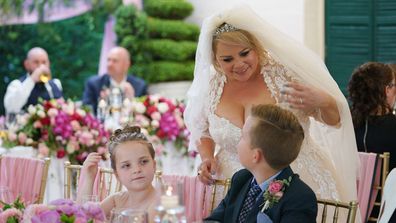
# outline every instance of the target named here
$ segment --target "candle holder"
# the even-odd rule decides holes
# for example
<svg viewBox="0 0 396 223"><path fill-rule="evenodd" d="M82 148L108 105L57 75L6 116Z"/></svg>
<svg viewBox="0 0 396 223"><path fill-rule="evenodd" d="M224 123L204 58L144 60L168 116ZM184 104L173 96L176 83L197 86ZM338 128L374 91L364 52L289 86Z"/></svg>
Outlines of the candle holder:
<svg viewBox="0 0 396 223"><path fill-rule="evenodd" d="M185 216L185 209L183 205L184 204L183 197L184 190L183 189L183 185L180 181L172 185L168 183L161 187L162 191L160 194L160 198L157 206L156 207L156 211L157 213L154 219L155 222L170 223L180 223L187 222Z"/></svg>

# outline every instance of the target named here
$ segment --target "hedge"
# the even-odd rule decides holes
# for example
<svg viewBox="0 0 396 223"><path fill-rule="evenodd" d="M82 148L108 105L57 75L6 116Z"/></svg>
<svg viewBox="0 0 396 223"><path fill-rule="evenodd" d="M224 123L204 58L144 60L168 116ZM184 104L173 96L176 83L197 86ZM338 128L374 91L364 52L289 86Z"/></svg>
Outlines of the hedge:
<svg viewBox="0 0 396 223"><path fill-rule="evenodd" d="M193 78L194 65L194 61L177 62L167 61L156 61L158 62L153 62L149 64L136 64L136 66L144 67L143 68L145 72L139 75L140 76L150 83L165 82L169 81L192 80Z"/></svg>
<svg viewBox="0 0 396 223"><path fill-rule="evenodd" d="M197 43L192 41L175 41L167 39L151 39L142 43L142 50L151 55L152 60L160 60L160 59L164 60L177 61L183 61L191 59L194 59L195 53L197 47Z"/></svg>
<svg viewBox="0 0 396 223"><path fill-rule="evenodd" d="M144 9L149 16L167 19L183 19L192 14L193 8L192 4L184 0L145 0L144 3Z"/></svg>
<svg viewBox="0 0 396 223"><path fill-rule="evenodd" d="M198 26L194 24L184 23L186 22L176 20L172 20L158 19L149 17L147 21L147 27L150 38L164 38L176 40L189 40L196 41L199 36L200 30Z"/></svg>

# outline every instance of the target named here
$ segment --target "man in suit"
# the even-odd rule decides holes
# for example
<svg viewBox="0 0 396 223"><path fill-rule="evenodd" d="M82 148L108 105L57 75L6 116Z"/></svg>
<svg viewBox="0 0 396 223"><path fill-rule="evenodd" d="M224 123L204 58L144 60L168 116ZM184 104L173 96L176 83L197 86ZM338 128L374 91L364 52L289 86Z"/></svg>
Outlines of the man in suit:
<svg viewBox="0 0 396 223"><path fill-rule="evenodd" d="M292 170L289 165L295 160L298 155L304 136L304 132L296 117L290 112L282 109L274 105L259 105L252 108L252 113L247 119L243 127L241 139L237 146L238 154L241 164L247 169L243 169L234 174L232 178L231 187L226 196L219 205L205 221L213 220L223 222L253 222L268 223L272 222L276 223L280 222L285 223L312 223L316 222L317 210L317 201L314 193Z"/></svg>
<svg viewBox="0 0 396 223"><path fill-rule="evenodd" d="M18 79L14 80L8 85L4 98L4 105L7 114L14 113L18 113L30 105L34 105L38 103L38 99L48 100L53 98L57 99L63 97L61 82L57 79L51 79L50 63L48 55L46 51L39 47L35 47L30 49L24 61L24 66L27 72ZM46 75L46 81L41 77Z"/></svg>
<svg viewBox="0 0 396 223"><path fill-rule="evenodd" d="M108 57L107 64L107 74L100 76L94 76L89 78L86 83L83 95L83 104L88 105L92 107L94 114L97 110L98 100L101 96L101 92L105 89L115 88L119 88L124 98L130 98L146 95L147 93L147 86L144 80L132 75L128 75L128 70L131 64L130 55L126 49L122 47L115 47L110 50Z"/></svg>

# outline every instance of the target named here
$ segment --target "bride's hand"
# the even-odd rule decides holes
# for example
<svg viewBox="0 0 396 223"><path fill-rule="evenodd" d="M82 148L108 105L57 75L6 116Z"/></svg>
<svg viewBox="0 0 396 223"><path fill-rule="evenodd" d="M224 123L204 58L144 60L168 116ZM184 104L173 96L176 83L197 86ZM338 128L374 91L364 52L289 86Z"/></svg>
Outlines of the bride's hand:
<svg viewBox="0 0 396 223"><path fill-rule="evenodd" d="M216 173L217 168L217 164L215 159L213 158L207 158L209 159L204 159L200 166L198 170L198 177L200 181L206 185L208 185L212 184L214 180L212 176L213 175Z"/></svg>
<svg viewBox="0 0 396 223"><path fill-rule="evenodd" d="M304 84L295 82L288 82L285 87L287 87L280 92L286 96L286 101L292 108L299 109L307 113L309 113L319 108L325 107L329 102L331 98L328 94L323 91L312 86L308 86Z"/></svg>

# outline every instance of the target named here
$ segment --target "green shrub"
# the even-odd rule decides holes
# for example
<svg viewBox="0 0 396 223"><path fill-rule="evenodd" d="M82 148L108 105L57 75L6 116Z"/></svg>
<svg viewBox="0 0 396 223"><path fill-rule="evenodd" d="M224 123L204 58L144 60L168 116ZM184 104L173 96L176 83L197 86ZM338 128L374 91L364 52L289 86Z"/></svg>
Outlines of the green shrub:
<svg viewBox="0 0 396 223"><path fill-rule="evenodd" d="M191 40L195 41L198 39L200 31L198 25L186 23L182 21L172 20L168 20L152 18L148 18L147 25L148 31L150 38L164 38L176 40Z"/></svg>
<svg viewBox="0 0 396 223"><path fill-rule="evenodd" d="M139 75L140 76L150 83L165 82L170 81L191 80L193 79L194 61L179 62L165 61L156 61L158 62L153 62L149 64L136 64L135 67L142 67L145 72Z"/></svg>
<svg viewBox="0 0 396 223"><path fill-rule="evenodd" d="M151 55L152 60L159 60L182 61L194 59L197 43L190 41L176 41L165 39L152 39L146 41L142 43L142 50Z"/></svg>
<svg viewBox="0 0 396 223"><path fill-rule="evenodd" d="M121 6L117 9L115 14L117 22L115 26L115 31L118 37L118 44L123 47L124 47L130 52L132 61L134 63L142 63L149 58L144 56L144 52L142 52L141 46L141 42L147 39L147 17L145 13L140 11L133 5L129 5L127 6Z"/></svg>
<svg viewBox="0 0 396 223"><path fill-rule="evenodd" d="M145 0L144 3L144 9L149 16L167 19L183 19L192 14L193 8L192 4L184 0Z"/></svg>

